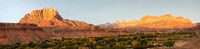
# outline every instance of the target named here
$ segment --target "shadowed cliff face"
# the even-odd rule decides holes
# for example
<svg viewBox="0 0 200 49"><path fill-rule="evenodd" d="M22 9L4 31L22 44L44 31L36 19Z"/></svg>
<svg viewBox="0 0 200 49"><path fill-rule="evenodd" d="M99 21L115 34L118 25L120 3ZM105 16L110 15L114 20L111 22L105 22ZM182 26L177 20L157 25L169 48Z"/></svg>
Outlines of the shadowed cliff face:
<svg viewBox="0 0 200 49"><path fill-rule="evenodd" d="M75 21L64 19L63 19L55 9L51 8L44 8L39 10L34 10L30 13L26 14L20 21L19 23L22 24L36 24L40 27L53 26L58 26L73 27L87 27L92 26L84 22L79 21Z"/></svg>
<svg viewBox="0 0 200 49"><path fill-rule="evenodd" d="M6 44L21 43L29 43L31 41L41 41L53 39L59 39L59 37L57 37L51 34L45 32L40 28L35 25L31 24L24 24L10 23L0 23L0 44Z"/></svg>
<svg viewBox="0 0 200 49"><path fill-rule="evenodd" d="M192 23L189 19L184 18L181 16L173 16L169 14L164 14L166 15L156 16L145 16L139 20L131 20L127 22L126 21L116 22L115 22L118 26L119 27L123 27L121 28L126 27L140 27L155 28L188 28L196 26L193 24Z"/></svg>

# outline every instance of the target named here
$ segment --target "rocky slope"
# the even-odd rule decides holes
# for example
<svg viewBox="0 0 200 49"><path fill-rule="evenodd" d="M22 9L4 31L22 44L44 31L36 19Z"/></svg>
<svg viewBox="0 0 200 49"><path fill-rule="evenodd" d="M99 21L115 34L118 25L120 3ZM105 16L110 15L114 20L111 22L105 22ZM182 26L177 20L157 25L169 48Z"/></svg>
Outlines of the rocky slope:
<svg viewBox="0 0 200 49"><path fill-rule="evenodd" d="M196 24L192 24L192 23L189 19L185 18L184 18L181 16L173 16L170 14L164 14L166 15L156 16L151 16L149 15L145 16L139 20L131 20L127 22L128 21L122 21L120 22L118 21L114 23L119 25L117 26L119 27L123 27L121 28L128 27L139 27L154 28L188 28L196 26L194 25Z"/></svg>
<svg viewBox="0 0 200 49"><path fill-rule="evenodd" d="M61 17L57 11L58 10L56 10L52 8L42 8L44 9L34 10L30 13L26 14L19 22L21 24L36 24L40 27L53 26L58 26L73 27L88 27L92 26L84 22L79 21L75 21L64 19Z"/></svg>
<svg viewBox="0 0 200 49"><path fill-rule="evenodd" d="M33 24L25 24L11 23L0 23L0 44L6 44L21 43L29 43L31 41L41 41L53 39L61 39L61 38L45 32L40 28Z"/></svg>

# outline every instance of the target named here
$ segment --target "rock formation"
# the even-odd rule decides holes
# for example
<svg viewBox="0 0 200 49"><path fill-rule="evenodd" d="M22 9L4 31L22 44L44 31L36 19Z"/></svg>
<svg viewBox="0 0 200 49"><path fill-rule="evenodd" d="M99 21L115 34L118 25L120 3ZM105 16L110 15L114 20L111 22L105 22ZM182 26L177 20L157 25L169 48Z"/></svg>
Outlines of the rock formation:
<svg viewBox="0 0 200 49"><path fill-rule="evenodd" d="M40 27L53 26L58 26L73 27L89 27L90 25L84 22L79 21L75 21L64 19L59 15L58 11L52 8L42 8L44 9L36 10L32 11L32 12L27 14L21 19L19 23L22 24L36 24Z"/></svg>
<svg viewBox="0 0 200 49"><path fill-rule="evenodd" d="M164 14L166 15L156 16L148 16L150 15L145 16L139 20L131 20L127 22L126 21L116 22L114 23L118 24L118 27L140 27L155 28L188 28L196 26L193 24L192 23L189 19L185 18L184 18L181 16L173 16L170 14Z"/></svg>
<svg viewBox="0 0 200 49"><path fill-rule="evenodd" d="M11 23L0 23L0 44L7 44L22 43L28 43L32 41L41 41L53 39L61 39L61 37L55 36L49 33L44 32L42 29L33 24L25 24Z"/></svg>
<svg viewBox="0 0 200 49"><path fill-rule="evenodd" d="M170 49L199 49L200 47L200 36L199 31L196 31L195 36L193 36L193 37L180 40L174 43L173 47Z"/></svg>

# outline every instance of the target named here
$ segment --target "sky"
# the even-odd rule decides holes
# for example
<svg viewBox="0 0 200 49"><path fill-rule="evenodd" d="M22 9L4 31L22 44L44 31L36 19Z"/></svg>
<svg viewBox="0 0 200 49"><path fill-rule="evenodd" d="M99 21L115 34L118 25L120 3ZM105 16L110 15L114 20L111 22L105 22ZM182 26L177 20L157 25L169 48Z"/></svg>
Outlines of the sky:
<svg viewBox="0 0 200 49"><path fill-rule="evenodd" d="M171 14L175 16L182 16L186 18L189 18L193 23L200 22L200 0L0 0L0 22L4 22L17 23L26 13L30 13L33 10L45 8L53 8L57 9L59 13L64 19L77 20L93 24L102 24L108 22L114 22L117 20L127 20L135 19L139 20L141 18L145 15L152 15L159 16L165 14Z"/></svg>

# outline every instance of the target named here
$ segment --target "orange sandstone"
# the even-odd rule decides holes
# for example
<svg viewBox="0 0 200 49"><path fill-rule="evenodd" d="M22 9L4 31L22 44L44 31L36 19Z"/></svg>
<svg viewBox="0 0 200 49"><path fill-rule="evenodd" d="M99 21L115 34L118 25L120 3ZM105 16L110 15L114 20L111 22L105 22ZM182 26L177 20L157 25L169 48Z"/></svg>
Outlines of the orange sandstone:
<svg viewBox="0 0 200 49"><path fill-rule="evenodd" d="M26 14L19 22L19 23L24 24L35 24L39 26L40 27L53 26L57 26L72 27L88 27L92 26L84 22L79 21L75 21L64 19L60 16L57 10L52 8L42 8L44 9L35 10L30 13Z"/></svg>
<svg viewBox="0 0 200 49"><path fill-rule="evenodd" d="M164 14L166 15L156 16L148 16L150 15L145 16L139 20L131 20L127 22L125 21L120 22L116 22L116 23L118 26L119 27L140 27L155 28L188 28L196 26L193 24L192 23L189 19L185 18L184 18L181 16L173 16L170 14Z"/></svg>

